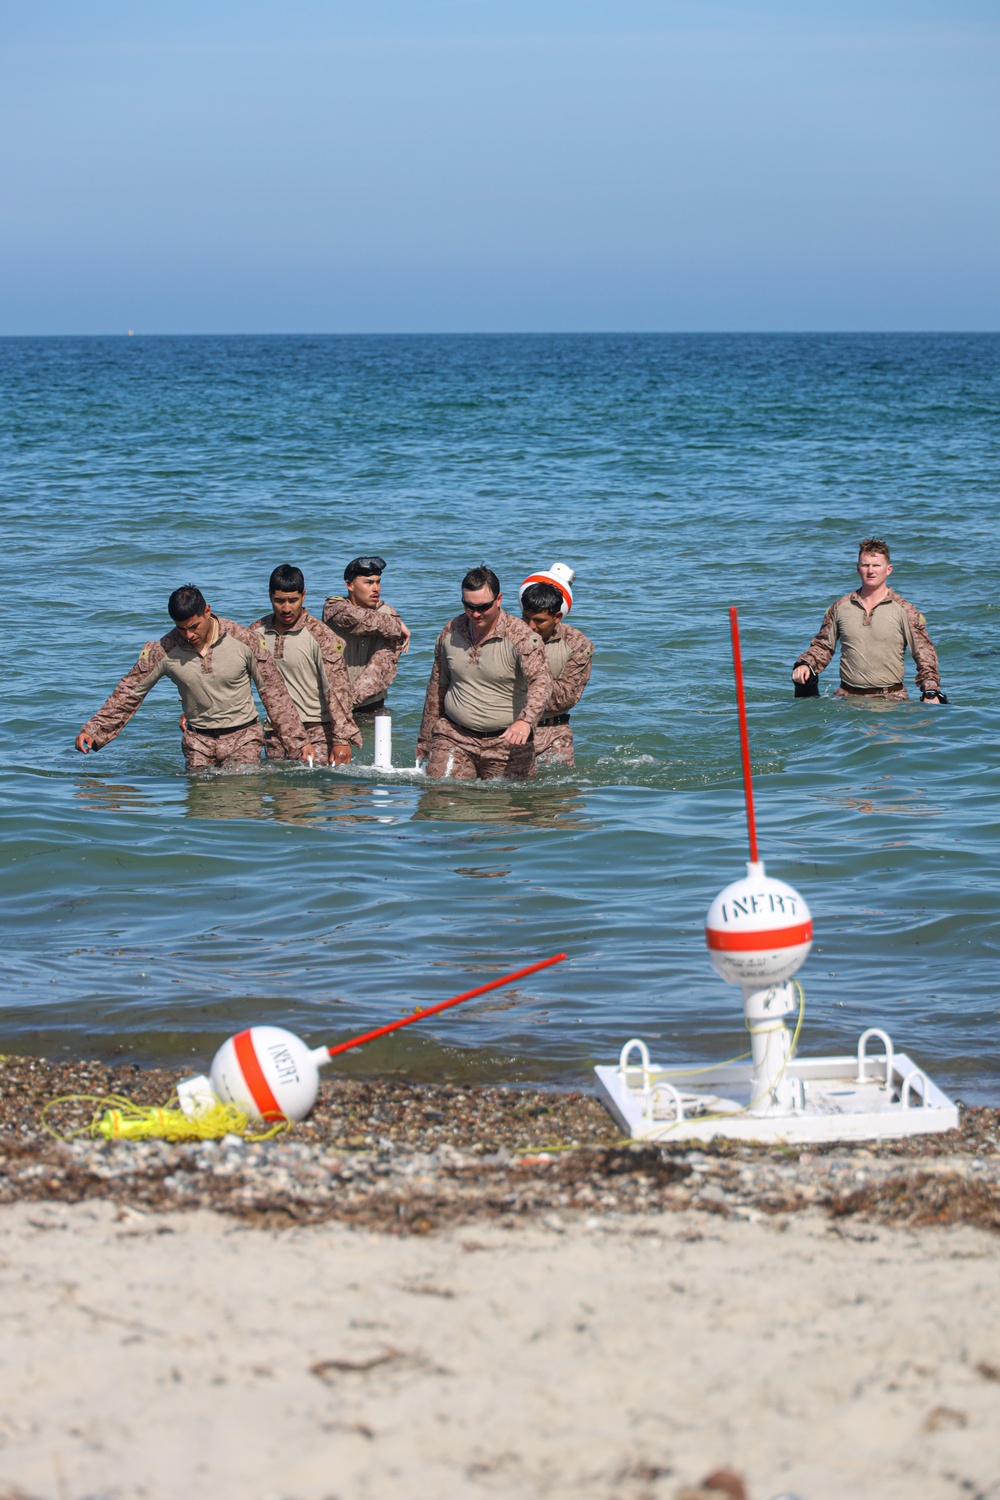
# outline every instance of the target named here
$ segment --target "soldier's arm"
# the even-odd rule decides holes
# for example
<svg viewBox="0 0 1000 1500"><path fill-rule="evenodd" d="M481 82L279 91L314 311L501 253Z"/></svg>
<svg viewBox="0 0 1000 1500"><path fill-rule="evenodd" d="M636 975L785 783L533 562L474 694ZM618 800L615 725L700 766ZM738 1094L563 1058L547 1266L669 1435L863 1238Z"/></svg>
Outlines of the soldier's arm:
<svg viewBox="0 0 1000 1500"><path fill-rule="evenodd" d="M527 689L526 702L515 723L524 722L530 730L534 728L550 700L554 683L549 669L547 656L541 639L524 626L524 634L514 641L525 677Z"/></svg>
<svg viewBox="0 0 1000 1500"><path fill-rule="evenodd" d="M397 675L399 658L404 648L402 642L378 647L355 680L351 688L351 701L354 706L369 699L383 696Z"/></svg>
<svg viewBox="0 0 1000 1500"><path fill-rule="evenodd" d="M907 642L916 667L916 681L924 698L935 699L940 695L941 687L939 665L936 650L928 634L924 617L909 601L903 601Z"/></svg>
<svg viewBox="0 0 1000 1500"><path fill-rule="evenodd" d="M389 605L384 609L366 610L339 596L331 596L325 602L323 608L323 622L340 634L378 634L391 643L398 643L401 650L409 643L410 632L396 611Z"/></svg>
<svg viewBox="0 0 1000 1500"><path fill-rule="evenodd" d="M578 703L591 675L593 651L592 643L580 633L569 658L559 677L553 679L552 689L546 708L546 713L566 713Z"/></svg>
<svg viewBox="0 0 1000 1500"><path fill-rule="evenodd" d="M91 748L97 751L114 739L135 713L149 691L163 674L166 662L166 652L160 640L145 643L135 665L119 682L100 709L83 725L76 738L76 748L86 754Z"/></svg>
<svg viewBox="0 0 1000 1500"><path fill-rule="evenodd" d="M310 616L307 621L307 628L319 647L324 677L324 692L335 740L339 744L361 746L362 736L352 716L351 686L343 657L343 645L339 638L323 623Z"/></svg>
<svg viewBox="0 0 1000 1500"><path fill-rule="evenodd" d="M443 650L444 631L435 646L434 661L426 693L416 749L416 760L427 760L435 727L444 714L444 698L450 683L450 675Z"/></svg>
<svg viewBox="0 0 1000 1500"><path fill-rule="evenodd" d="M826 611L820 629L804 652L797 658L793 668L792 675L795 680L804 681L808 674L796 675L801 667L807 668L818 676L831 661L835 652L839 633L837 621L837 612L839 600Z"/></svg>
<svg viewBox="0 0 1000 1500"><path fill-rule="evenodd" d="M272 724L287 753L294 758L298 756L309 743L299 715L289 695L279 669L268 652L254 643L247 632L243 638L248 650L247 662L248 670L257 688Z"/></svg>

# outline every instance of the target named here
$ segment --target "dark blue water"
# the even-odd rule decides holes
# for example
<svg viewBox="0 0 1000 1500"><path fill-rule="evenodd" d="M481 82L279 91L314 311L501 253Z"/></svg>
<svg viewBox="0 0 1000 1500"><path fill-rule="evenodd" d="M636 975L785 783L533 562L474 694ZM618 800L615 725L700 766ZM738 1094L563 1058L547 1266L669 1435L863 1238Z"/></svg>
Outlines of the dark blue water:
<svg viewBox="0 0 1000 1500"><path fill-rule="evenodd" d="M740 997L709 969L701 930L709 901L746 858L726 609L740 606L762 847L770 871L798 886L813 908L818 940L801 976L809 998L803 1051L851 1049L862 1026L876 1023L965 1098L996 1097L998 1082L998 761L1000 338L989 336L518 337L25 339L0 341L0 491L8 565L0 784L4 825L5 983L0 1045L8 1050L202 1062L235 1026L266 1018L330 1041L565 947L572 960L557 971L355 1055L348 1067L510 1079L578 1080L635 1032L676 1060L727 1056L740 1048ZM165 597L179 582L198 582L217 611L248 621L266 609L266 578L277 561L301 564L314 605L338 585L347 558L374 549L390 560L383 586L415 633L393 694L396 766L409 766L435 634L456 610L461 574L482 559L498 571L512 605L520 578L558 557L578 570L573 621L596 643L594 679L575 718L578 768L509 788L430 785L418 778L280 767L190 779L181 768L174 690L162 683L114 745L84 761L72 738L149 639L166 630ZM858 540L874 530L893 545L893 585L925 611L952 703L947 709L791 698L788 670L833 598L851 587Z"/></svg>

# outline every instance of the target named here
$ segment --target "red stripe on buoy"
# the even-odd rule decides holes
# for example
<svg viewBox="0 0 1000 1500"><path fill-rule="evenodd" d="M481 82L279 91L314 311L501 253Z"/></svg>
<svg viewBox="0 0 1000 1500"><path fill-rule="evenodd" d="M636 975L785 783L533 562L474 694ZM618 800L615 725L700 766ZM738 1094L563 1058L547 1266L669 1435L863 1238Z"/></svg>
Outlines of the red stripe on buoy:
<svg viewBox="0 0 1000 1500"><path fill-rule="evenodd" d="M706 927L706 939L708 947L717 951L734 952L764 951L795 946L813 940L813 924L809 921L796 926L764 931L724 932Z"/></svg>
<svg viewBox="0 0 1000 1500"><path fill-rule="evenodd" d="M273 1094L261 1068L253 1043L251 1030L246 1030L234 1036L233 1043L237 1060L250 1093L261 1116L266 1122L286 1118Z"/></svg>

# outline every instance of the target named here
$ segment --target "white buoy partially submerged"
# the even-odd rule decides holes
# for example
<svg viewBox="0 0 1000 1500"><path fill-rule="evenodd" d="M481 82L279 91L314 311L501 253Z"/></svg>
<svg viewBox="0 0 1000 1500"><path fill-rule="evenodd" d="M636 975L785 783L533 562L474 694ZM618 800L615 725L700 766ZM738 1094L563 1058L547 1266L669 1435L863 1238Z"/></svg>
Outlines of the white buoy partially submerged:
<svg viewBox="0 0 1000 1500"><path fill-rule="evenodd" d="M383 709L375 713L374 720L374 746L373 765L375 769L392 770L392 721L390 711Z"/></svg>
<svg viewBox="0 0 1000 1500"><path fill-rule="evenodd" d="M341 1054L565 960L568 955L560 953L441 1002L417 1009L410 1015L333 1046L312 1047L287 1029L268 1025L250 1027L226 1040L216 1053L208 1076L198 1075L180 1082L177 1091L182 1110L191 1118L221 1102L234 1104L253 1122L301 1121L309 1114L317 1098L321 1069Z"/></svg>
<svg viewBox="0 0 1000 1500"><path fill-rule="evenodd" d="M865 1030L854 1055L802 1059L795 1052L804 1011L804 994L793 978L808 955L813 939L812 917L804 898L788 884L768 875L758 853L737 613L733 607L730 617L750 857L745 876L721 890L709 908L705 932L711 964L726 982L742 985L744 1020L750 1039L751 1061L670 1069L652 1063L645 1042L635 1037L624 1044L617 1066L598 1066L594 1071L606 1106L633 1139L709 1139L719 1135L753 1141L812 1142L896 1137L958 1128L958 1108L907 1055L896 1053L888 1035L877 1027ZM875 1037L883 1043L883 1057L869 1057L866 1045ZM797 1011L799 1018L793 1038L786 1020ZM697 1077L697 1087L682 1087L684 1080Z"/></svg>

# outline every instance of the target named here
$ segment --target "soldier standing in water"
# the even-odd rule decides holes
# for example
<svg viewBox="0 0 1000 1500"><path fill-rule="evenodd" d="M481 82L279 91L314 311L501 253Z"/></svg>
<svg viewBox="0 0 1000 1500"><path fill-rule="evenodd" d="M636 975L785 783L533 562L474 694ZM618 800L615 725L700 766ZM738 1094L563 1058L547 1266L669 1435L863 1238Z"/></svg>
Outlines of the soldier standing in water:
<svg viewBox="0 0 1000 1500"><path fill-rule="evenodd" d="M407 651L411 633L395 610L381 599L381 576L387 565L381 556L368 555L354 558L345 568L346 597L334 595L326 599L323 609L323 621L344 644L344 660L351 686L351 701L355 717L371 717L385 706L386 691L397 675L399 657Z"/></svg>
<svg viewBox="0 0 1000 1500"><path fill-rule="evenodd" d="M351 745L361 746L361 735L352 717L350 680L344 663L344 642L304 608L305 582L301 569L285 563L274 569L268 582L272 612L253 623L252 629L276 663L313 747L319 764L348 764L351 759ZM285 746L269 721L264 728L267 759L278 760L286 758Z"/></svg>
<svg viewBox="0 0 1000 1500"><path fill-rule="evenodd" d="M543 640L553 684L549 699L534 731L535 751L539 764L558 762L570 767L574 766L574 744L569 712L579 701L591 675L593 644L581 631L564 623L563 617L572 607L571 585L576 575L565 565L557 563L547 572L534 573L524 580L519 590L523 621Z"/></svg>
<svg viewBox="0 0 1000 1500"><path fill-rule="evenodd" d="M74 743L81 753L98 750L113 740L135 713L152 687L165 675L175 684L181 697L183 720L182 745L187 770L259 763L264 737L250 686L255 683L276 731L287 753L305 761L316 756L274 661L246 627L214 614L198 587L185 585L171 593L167 607L175 627L158 641L146 642L134 667L123 677L105 703L80 730Z"/></svg>
<svg viewBox="0 0 1000 1500"><path fill-rule="evenodd" d="M834 697L875 697L904 702L909 698L904 683L904 653L908 647L916 666L916 679L923 701L934 704L948 703L941 687L937 653L929 637L924 616L912 604L887 586L892 570L889 545L877 537L867 537L860 544L857 568L862 587L840 597L825 613L819 632L794 664L791 676L798 688L808 690L832 659L839 641L841 649L840 666L841 684Z"/></svg>
<svg viewBox="0 0 1000 1500"><path fill-rule="evenodd" d="M417 761L425 760L427 776L461 779L526 778L536 773L533 731L550 696L552 682L542 641L524 622L503 611L499 580L493 571L483 566L468 571L462 582L462 614L449 621L438 638L417 744Z"/></svg>

